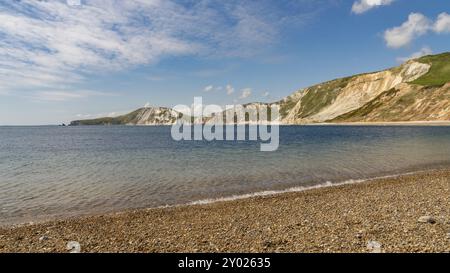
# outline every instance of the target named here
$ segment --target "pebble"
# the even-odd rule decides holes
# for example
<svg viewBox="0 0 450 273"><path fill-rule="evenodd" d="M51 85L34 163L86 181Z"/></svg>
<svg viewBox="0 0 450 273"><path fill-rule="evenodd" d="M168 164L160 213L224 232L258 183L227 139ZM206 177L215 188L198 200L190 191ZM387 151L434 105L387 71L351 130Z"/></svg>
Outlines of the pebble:
<svg viewBox="0 0 450 273"><path fill-rule="evenodd" d="M66 249L70 251L70 253L80 253L81 251L81 247L79 242L74 241L70 241L70 243L69 241L66 247Z"/></svg>
<svg viewBox="0 0 450 273"><path fill-rule="evenodd" d="M39 239L40 242L50 239L46 236L41 236Z"/></svg>
<svg viewBox="0 0 450 273"><path fill-rule="evenodd" d="M429 216L423 216L419 218L418 221L420 223L428 223L432 224L436 223L436 221L433 217Z"/></svg>
<svg viewBox="0 0 450 273"><path fill-rule="evenodd" d="M360 231L356 234L356 238L361 239L363 236L363 231L362 230Z"/></svg>
<svg viewBox="0 0 450 273"><path fill-rule="evenodd" d="M277 247L275 253L282 253L286 250L285 249L284 247Z"/></svg>
<svg viewBox="0 0 450 273"><path fill-rule="evenodd" d="M367 249L373 253L382 253L382 244L376 241L369 241L367 245Z"/></svg>
<svg viewBox="0 0 450 273"><path fill-rule="evenodd" d="M149 210L126 213L46 222L30 226L26 224L12 227L0 227L0 253L34 252L78 252L82 253L113 252L145 252L182 253L194 251L203 252L210 252L218 249L222 252L309 252L382 252L408 253L415 252L450 252L450 219L448 214L444 213L450 211L447 192L441 189L448 189L450 184L450 171L434 172L394 178L382 179L374 182L349 185L267 197L196 206L185 206ZM418 223L419 218L426 215L435 217L436 225ZM272 206L272 198L278 198L280 206ZM80 243L71 244L66 250L66 243L76 240ZM48 236L48 240L39 241L40 236ZM204 242L214 242L213 246Z"/></svg>

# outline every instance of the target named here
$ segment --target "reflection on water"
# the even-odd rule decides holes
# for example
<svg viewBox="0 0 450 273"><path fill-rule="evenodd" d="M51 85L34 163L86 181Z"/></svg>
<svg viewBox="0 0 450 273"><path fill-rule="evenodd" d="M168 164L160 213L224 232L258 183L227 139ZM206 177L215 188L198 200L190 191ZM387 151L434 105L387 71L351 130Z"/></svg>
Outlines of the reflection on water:
<svg viewBox="0 0 450 273"><path fill-rule="evenodd" d="M170 138L170 127L125 127L0 127L0 224L101 212L131 208L151 207L160 205L185 203L201 199L220 197L266 190L279 190L296 186L311 186L329 181L333 182L372 177L447 166L450 162L450 127L385 127L289 126L280 128L280 147L278 151L268 153L260 152L258 142L219 141L215 142L192 141L176 142Z"/></svg>

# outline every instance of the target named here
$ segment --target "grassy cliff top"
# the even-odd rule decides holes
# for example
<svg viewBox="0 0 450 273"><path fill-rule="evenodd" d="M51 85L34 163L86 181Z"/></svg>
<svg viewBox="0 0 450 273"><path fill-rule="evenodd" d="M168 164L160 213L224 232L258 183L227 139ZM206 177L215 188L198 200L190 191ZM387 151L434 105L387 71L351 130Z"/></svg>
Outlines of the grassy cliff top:
<svg viewBox="0 0 450 273"><path fill-rule="evenodd" d="M94 119L84 120L80 120L72 121L70 125L117 125L126 124L130 122L134 119L135 119L142 109L143 108L136 110L128 114L116 117L106 117Z"/></svg>
<svg viewBox="0 0 450 273"><path fill-rule="evenodd" d="M425 56L416 60L419 62L429 64L431 65L430 71L428 73L414 81L411 83L427 86L441 86L450 81L450 51L442 54Z"/></svg>

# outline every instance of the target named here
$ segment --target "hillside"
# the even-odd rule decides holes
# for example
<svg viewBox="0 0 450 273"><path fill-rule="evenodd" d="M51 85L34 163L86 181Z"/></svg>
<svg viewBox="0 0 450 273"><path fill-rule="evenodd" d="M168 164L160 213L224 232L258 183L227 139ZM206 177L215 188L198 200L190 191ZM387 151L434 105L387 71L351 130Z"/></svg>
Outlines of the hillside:
<svg viewBox="0 0 450 273"><path fill-rule="evenodd" d="M450 120L450 52L437 55L431 55L408 61L400 66L377 72L358 75L334 80L302 89L277 102L271 103L251 103L245 105L246 109L255 109L275 104L280 107L281 123L286 125L331 122L379 122L402 121L439 121ZM179 114L167 108L143 108L126 115L114 118L105 118L72 122L71 125L113 125L117 124L138 125L171 125ZM215 122L213 118L207 122Z"/></svg>
<svg viewBox="0 0 450 273"><path fill-rule="evenodd" d="M116 117L107 117L95 119L85 120L77 120L70 123L71 126L88 125L170 125L174 123L181 114L171 109L162 107L145 107L134 111L128 114Z"/></svg>

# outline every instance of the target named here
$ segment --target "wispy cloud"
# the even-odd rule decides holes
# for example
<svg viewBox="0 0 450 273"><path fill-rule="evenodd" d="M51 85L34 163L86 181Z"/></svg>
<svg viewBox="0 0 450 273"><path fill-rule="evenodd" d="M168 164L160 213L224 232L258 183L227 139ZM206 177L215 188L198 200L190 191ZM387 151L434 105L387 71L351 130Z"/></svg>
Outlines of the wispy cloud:
<svg viewBox="0 0 450 273"><path fill-rule="evenodd" d="M209 92L213 90L214 88L214 86L213 85L209 85L205 87L203 91L205 92Z"/></svg>
<svg viewBox="0 0 450 273"><path fill-rule="evenodd" d="M412 13L408 16L408 20L400 26L396 27L386 30L384 34L384 38L388 47L394 48L398 48L403 47L408 45L415 39L428 33L428 32L432 31L438 34L443 33L450 33L450 16L446 13L441 13L438 17L436 21L434 22L422 14L420 13Z"/></svg>
<svg viewBox="0 0 450 273"><path fill-rule="evenodd" d="M232 95L235 91L235 89L232 85L228 84L226 87L227 96L228 95Z"/></svg>
<svg viewBox="0 0 450 273"><path fill-rule="evenodd" d="M244 99L250 97L252 94L252 89L250 88L245 88L241 90L241 94L240 99Z"/></svg>
<svg viewBox="0 0 450 273"><path fill-rule="evenodd" d="M141 8L148 10L159 6L161 1L135 1L131 3L123 1L118 2L108 1L86 1L86 5L78 6L69 5L64 1L41 1L25 0L23 1L12 1L0 4L2 8L0 12L0 34L2 38L0 45L0 82L11 81L17 86L52 86L77 82L83 79L85 73L110 71L123 69L130 66L154 62L163 54L185 54L194 52L197 48L195 44L175 37L164 31L155 31L150 28L146 28L136 22L141 14L136 12Z"/></svg>
<svg viewBox="0 0 450 273"><path fill-rule="evenodd" d="M63 91L56 91L52 90L54 91L38 91L27 97L33 100L40 101L65 101L77 99L81 99L96 96L109 96L110 94L94 91L86 90L70 91L61 90Z"/></svg>
<svg viewBox="0 0 450 273"><path fill-rule="evenodd" d="M281 13L279 8L270 1L262 0L257 4L250 1L210 1L204 0L183 2L171 0L133 0L121 1L83 0L80 5L74 0L68 5L66 0L49 0L45 1L23 0L21 1L1 1L0 6L0 73L0 84L4 90L19 90L25 88L38 88L60 89L81 82L89 75L122 70L137 66L157 63L162 57L185 55L225 57L230 56L246 57L254 55L278 40L280 31L293 22L307 20L301 6L296 6L289 15ZM63 92L71 92L69 88Z"/></svg>
<svg viewBox="0 0 450 273"><path fill-rule="evenodd" d="M389 5L393 2L395 1L393 0L357 0L359 1L355 1L352 7L352 12L356 14L361 14L366 12L372 9L380 6Z"/></svg>

